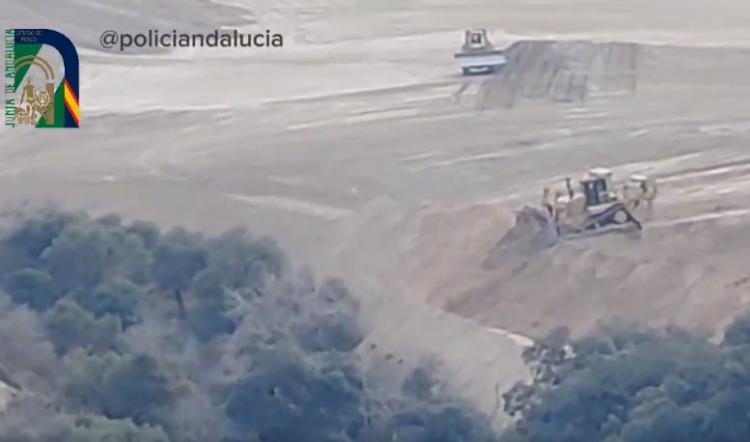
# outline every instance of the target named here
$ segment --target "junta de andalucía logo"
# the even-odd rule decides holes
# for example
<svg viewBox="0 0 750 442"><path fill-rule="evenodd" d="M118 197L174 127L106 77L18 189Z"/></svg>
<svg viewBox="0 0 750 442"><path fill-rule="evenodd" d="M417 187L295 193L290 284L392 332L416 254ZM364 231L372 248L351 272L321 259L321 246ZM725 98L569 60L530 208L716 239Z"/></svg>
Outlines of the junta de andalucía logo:
<svg viewBox="0 0 750 442"><path fill-rule="evenodd" d="M5 106L4 119L6 127L63 128L80 128L81 116L79 101L79 58L75 46L65 35L51 29L5 29L4 34L5 51L4 58L4 102Z"/></svg>

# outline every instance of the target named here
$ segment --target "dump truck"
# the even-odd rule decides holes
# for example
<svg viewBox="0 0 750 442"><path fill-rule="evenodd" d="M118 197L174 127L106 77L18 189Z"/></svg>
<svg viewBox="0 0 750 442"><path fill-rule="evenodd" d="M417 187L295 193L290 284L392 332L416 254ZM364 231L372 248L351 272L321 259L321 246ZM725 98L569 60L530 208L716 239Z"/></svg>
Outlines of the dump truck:
<svg viewBox="0 0 750 442"><path fill-rule="evenodd" d="M464 38L464 42L460 52L454 54L454 58L458 65L462 70L463 75L469 75L477 73L489 73L498 72L506 63L506 58L503 50L496 49L489 39L487 29L473 29L465 31Z"/></svg>

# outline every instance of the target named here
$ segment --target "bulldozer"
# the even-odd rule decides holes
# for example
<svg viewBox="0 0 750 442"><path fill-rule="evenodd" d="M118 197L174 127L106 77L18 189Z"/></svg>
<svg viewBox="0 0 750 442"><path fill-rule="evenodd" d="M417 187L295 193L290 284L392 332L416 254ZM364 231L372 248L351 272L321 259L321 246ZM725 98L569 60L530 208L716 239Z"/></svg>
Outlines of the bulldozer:
<svg viewBox="0 0 750 442"><path fill-rule="evenodd" d="M551 191L548 187L544 189L542 202L544 210L556 229L558 237L586 234L616 228L629 227L642 230L642 215L650 215L657 192L655 179L642 175L631 175L619 188L613 180L613 175L610 169L598 167L592 169L574 186L570 178L566 178L564 190Z"/></svg>
<svg viewBox="0 0 750 442"><path fill-rule="evenodd" d="M506 59L504 51L496 49L489 39L487 29L471 29L465 31L464 38L464 42L460 52L454 54L454 58L459 66L462 70L463 75L470 75L476 73L498 72L506 63Z"/></svg>
<svg viewBox="0 0 750 442"><path fill-rule="evenodd" d="M563 240L580 238L617 229L634 229L639 232L642 228L642 221L652 214L653 202L657 194L657 185L653 178L642 175L632 175L624 182L618 185L614 182L612 173L608 168L598 167L590 170L574 185L570 178L565 178L565 187L553 191L548 188L543 189L542 207L534 205L526 205L516 213L515 224L503 235L489 252L483 267L489 271L507 260L513 261L520 255L530 255L554 246Z"/></svg>

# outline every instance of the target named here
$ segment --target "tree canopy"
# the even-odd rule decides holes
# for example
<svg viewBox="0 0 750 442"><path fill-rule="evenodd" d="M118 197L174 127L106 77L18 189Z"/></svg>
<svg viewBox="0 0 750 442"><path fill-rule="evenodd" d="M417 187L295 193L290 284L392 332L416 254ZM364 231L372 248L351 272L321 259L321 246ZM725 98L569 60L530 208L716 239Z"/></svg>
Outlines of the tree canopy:
<svg viewBox="0 0 750 442"><path fill-rule="evenodd" d="M423 394L438 382L428 366L418 369L412 382L387 394L368 388L355 351L366 335L360 325L360 304L341 280L318 280L309 272L296 269L274 240L238 228L213 237L179 228L164 231L146 221L126 222L114 214L94 219L88 215L50 210L26 213L0 234L0 381L15 388L15 397L0 415L0 440L17 442L90 442L106 440L156 442L327 442L381 442L393 440L412 442L484 442L493 439L483 417L456 399Z"/></svg>
<svg viewBox="0 0 750 442"><path fill-rule="evenodd" d="M533 382L519 384L506 394L506 410L518 418L514 428L506 436L508 441L525 442L548 441L661 442L680 441L721 442L746 441L750 434L750 318L742 315L726 329L723 340L716 343L699 334L674 327L659 330L632 323L618 321L604 325L583 338L571 339L564 329L556 330L527 351L524 356L535 374Z"/></svg>
<svg viewBox="0 0 750 442"><path fill-rule="evenodd" d="M750 438L750 316L741 316L728 326L720 340L675 327L659 329L622 321L606 323L584 337L572 338L564 328L555 330L523 352L533 380L517 384L504 395L504 410L515 418L511 427L501 435L493 434L484 415L443 393L438 364L431 360L416 368L402 385L388 385L388 378L371 385L356 352L364 338L359 301L340 279L319 280L309 271L297 269L274 241L238 228L213 237L179 228L164 231L146 221L126 222L116 216L94 218L81 214L42 211L26 214L0 233L0 391L0 442L90 442L106 440L157 442L592 442L744 442Z"/></svg>

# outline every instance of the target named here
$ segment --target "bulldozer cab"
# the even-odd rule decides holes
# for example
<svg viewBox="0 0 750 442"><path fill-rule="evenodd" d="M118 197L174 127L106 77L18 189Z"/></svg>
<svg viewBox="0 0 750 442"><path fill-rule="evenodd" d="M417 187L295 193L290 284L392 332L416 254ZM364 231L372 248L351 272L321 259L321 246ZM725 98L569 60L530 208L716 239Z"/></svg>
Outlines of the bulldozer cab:
<svg viewBox="0 0 750 442"><path fill-rule="evenodd" d="M594 206L607 202L606 196L608 192L606 179L602 177L594 177L590 178L587 178L581 181L581 186L584 194L587 207Z"/></svg>

